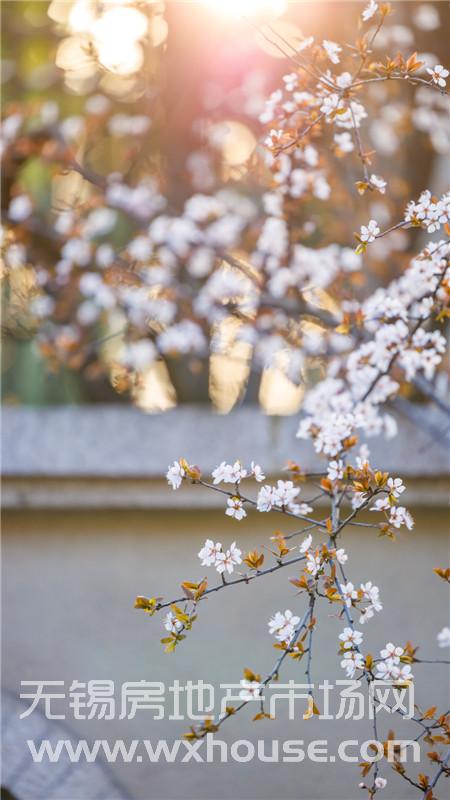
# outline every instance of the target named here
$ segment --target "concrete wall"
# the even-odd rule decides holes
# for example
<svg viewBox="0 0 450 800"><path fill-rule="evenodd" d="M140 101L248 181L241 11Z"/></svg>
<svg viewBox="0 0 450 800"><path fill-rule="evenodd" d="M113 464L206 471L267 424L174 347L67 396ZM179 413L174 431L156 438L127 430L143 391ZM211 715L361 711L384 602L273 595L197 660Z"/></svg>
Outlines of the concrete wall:
<svg viewBox="0 0 450 800"><path fill-rule="evenodd" d="M280 521L285 532L296 529L293 521L253 513L240 524L225 517L222 508L207 508L193 487L184 494L183 508L170 507L177 497L157 476L136 478L139 496L133 495L134 478L73 476L65 474L25 475L16 459L13 470L6 464L5 495L8 507L3 516L3 685L17 697L21 680L66 680L112 679L119 697L122 682L141 679L171 683L202 679L214 684L240 681L243 665L267 675L277 658L265 622L276 609L303 609L304 603L286 579L294 569L213 595L200 609L200 615L191 634L174 654L164 655L159 640L163 633L160 616L152 618L132 608L135 594L175 596L181 579L199 579L204 573L195 555L208 535L226 543L236 538L243 549L264 545ZM43 772L30 764L24 740L33 736L34 715L17 723L17 709L10 711L20 768L15 770L12 788L19 800L90 800L95 797L131 797L137 800L295 800L355 800L363 795L357 787L359 772L353 764L249 764L140 763L107 765L114 791L94 791L94 765L83 765L81 778L71 782L73 768L67 767L60 783L53 779L58 766L49 764ZM397 543L378 539L374 530L355 528L345 534L345 545L350 555L348 572L358 580L370 579L379 585L386 612L370 622L365 630L367 644L374 653L389 639L397 643L419 639L424 657L443 657L436 644L436 632L448 622L448 594L443 583L432 575L433 566L449 564L448 512L444 502L449 490L434 480L431 468L425 481L411 475L416 531L400 535ZM250 722L253 708L224 724L219 737L229 743L239 739L305 739L328 739L331 753L342 739L372 739L370 722L302 720L287 721L285 712L275 721ZM184 721L154 720L150 711L140 711L134 720L75 720L65 703L66 725L76 739L179 739L190 724ZM342 679L336 643L343 623L334 616L335 609L326 603L317 609L321 620L315 640L313 681ZM448 666L416 666L416 695L424 706L449 705ZM385 770L390 782L383 795L387 800L415 797L408 784ZM282 677L305 683L304 664L288 663ZM393 726L400 739L407 729L385 713L380 719L381 734ZM418 485L428 485L433 502L427 505L425 492ZM158 457L166 464L168 454L161 449ZM51 792L44 787L45 780L54 780ZM89 508L83 507L82 497L87 495ZM100 424L98 431L99 451L102 437Z"/></svg>

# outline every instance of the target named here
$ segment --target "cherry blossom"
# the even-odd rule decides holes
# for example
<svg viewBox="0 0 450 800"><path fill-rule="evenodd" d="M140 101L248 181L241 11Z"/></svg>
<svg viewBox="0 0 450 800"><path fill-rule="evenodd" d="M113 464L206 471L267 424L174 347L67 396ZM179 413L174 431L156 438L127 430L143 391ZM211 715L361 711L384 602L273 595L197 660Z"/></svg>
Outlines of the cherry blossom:
<svg viewBox="0 0 450 800"><path fill-rule="evenodd" d="M378 4L375 0L371 0L361 14L361 17L364 22L366 22L374 16L378 9Z"/></svg>
<svg viewBox="0 0 450 800"><path fill-rule="evenodd" d="M385 180L379 176L371 173L369 180L369 186L377 190L382 194L385 194L387 184Z"/></svg>
<svg viewBox="0 0 450 800"><path fill-rule="evenodd" d="M340 459L338 460L333 460L329 462L327 470L328 477L331 481L340 480L343 478L344 472L344 462Z"/></svg>
<svg viewBox="0 0 450 800"><path fill-rule="evenodd" d="M300 491L300 487L295 487L292 481L286 481L278 480L276 486L264 486L259 490L257 502L257 509L262 512L270 511L274 507L282 508L294 513L300 513L298 504L294 502Z"/></svg>
<svg viewBox="0 0 450 800"><path fill-rule="evenodd" d="M406 487L404 485L402 479L389 477L386 486L392 496L398 499L403 492L404 492Z"/></svg>
<svg viewBox="0 0 450 800"><path fill-rule="evenodd" d="M401 506L394 506L390 511L389 524L394 526L395 528L399 528L404 524L408 530L412 530L414 526L414 521L411 515L407 510L407 509Z"/></svg>
<svg viewBox="0 0 450 800"><path fill-rule="evenodd" d="M166 615L164 619L164 628L171 633L175 634L180 632L183 628L183 623L176 618L175 614L170 610Z"/></svg>
<svg viewBox="0 0 450 800"><path fill-rule="evenodd" d="M250 466L250 470L251 474L255 479L258 482L262 482L266 477L262 470L261 466L252 461Z"/></svg>
<svg viewBox="0 0 450 800"><path fill-rule="evenodd" d="M382 661L376 665L376 678L380 680L387 681L395 680L398 676L398 669L392 661Z"/></svg>
<svg viewBox="0 0 450 800"><path fill-rule="evenodd" d="M33 206L30 198L26 195L19 195L12 199L8 209L8 217L13 222L20 223L27 219L31 214L33 210Z"/></svg>
<svg viewBox="0 0 450 800"><path fill-rule="evenodd" d="M335 552L335 556L339 564L344 565L348 560L348 556L344 549L345 548L338 548Z"/></svg>
<svg viewBox="0 0 450 800"><path fill-rule="evenodd" d="M346 672L347 677L353 678L355 674L358 669L364 669L365 662L363 657L359 652L352 650L350 651L346 650L345 657L341 660L340 665Z"/></svg>
<svg viewBox="0 0 450 800"><path fill-rule="evenodd" d="M358 599L358 593L354 586L350 581L346 584L340 584L340 591L343 598L347 607L349 607L352 605L352 601Z"/></svg>
<svg viewBox="0 0 450 800"><path fill-rule="evenodd" d="M183 479L186 475L184 468L181 465L179 461L174 461L172 465L168 469L166 476L168 482L174 490L178 489L181 485Z"/></svg>
<svg viewBox="0 0 450 800"><path fill-rule="evenodd" d="M220 542L214 543L212 539L207 539L202 549L199 551L198 556L201 560L202 566L209 566L216 565L218 555L222 549L222 545Z"/></svg>
<svg viewBox="0 0 450 800"><path fill-rule="evenodd" d="M300 618L287 609L284 613L280 612L276 612L272 618L268 621L269 632L271 635L275 635L275 638L280 641L290 643L294 635L296 628L300 622Z"/></svg>
<svg viewBox="0 0 450 800"><path fill-rule="evenodd" d="M400 659L404 652L404 649L389 642L386 645L384 649L380 651L381 658L387 661L391 661L392 663L397 665L399 663Z"/></svg>
<svg viewBox="0 0 450 800"><path fill-rule="evenodd" d="M441 648L450 647L450 627L444 627L437 635L438 646Z"/></svg>
<svg viewBox="0 0 450 800"><path fill-rule="evenodd" d="M227 499L227 508L225 514L234 518L239 521L246 517L247 513L243 507L243 502L238 496L234 496Z"/></svg>
<svg viewBox="0 0 450 800"><path fill-rule="evenodd" d="M444 66L439 64L432 68L427 68L427 71L431 76L432 81L440 87L445 89L446 85L446 80L449 75L449 70L443 67Z"/></svg>
<svg viewBox="0 0 450 800"><path fill-rule="evenodd" d="M382 498L378 498L371 507L369 511L383 511L390 510L391 506L390 505L389 499L388 497L384 497Z"/></svg>
<svg viewBox="0 0 450 800"><path fill-rule="evenodd" d="M308 552L307 557L306 570L315 578L321 570L323 565L321 555L316 551L315 553Z"/></svg>
<svg viewBox="0 0 450 800"><path fill-rule="evenodd" d="M370 243L374 241L376 237L380 234L380 229L378 224L375 220L371 219L367 225L361 225L359 237L362 242Z"/></svg>
<svg viewBox="0 0 450 800"><path fill-rule="evenodd" d="M242 678L241 683L242 688L239 694L240 699L246 702L259 699L263 685L256 681L250 681Z"/></svg>
<svg viewBox="0 0 450 800"><path fill-rule="evenodd" d="M222 482L227 483L240 483L241 480L247 476L247 470L243 468L242 464L238 461L231 465L223 461L212 473L214 485Z"/></svg>
<svg viewBox="0 0 450 800"><path fill-rule="evenodd" d="M222 551L217 553L215 564L216 568L219 573L222 573L226 571L230 574L234 571L234 567L242 563L242 551L236 546L236 542L233 542L230 546L230 548L224 552Z"/></svg>
<svg viewBox="0 0 450 800"><path fill-rule="evenodd" d="M322 45L330 61L334 64L338 64L340 60L338 53L342 52L342 48L335 42L327 40L323 40Z"/></svg>
<svg viewBox="0 0 450 800"><path fill-rule="evenodd" d="M359 647L363 640L363 636L362 632L357 631L349 627L345 627L343 631L339 636L339 639L343 642L343 646L345 650L355 647Z"/></svg>
<svg viewBox="0 0 450 800"><path fill-rule="evenodd" d="M311 546L312 542L312 536L310 533L309 535L305 537L305 538L299 547L300 552L303 553L307 553Z"/></svg>

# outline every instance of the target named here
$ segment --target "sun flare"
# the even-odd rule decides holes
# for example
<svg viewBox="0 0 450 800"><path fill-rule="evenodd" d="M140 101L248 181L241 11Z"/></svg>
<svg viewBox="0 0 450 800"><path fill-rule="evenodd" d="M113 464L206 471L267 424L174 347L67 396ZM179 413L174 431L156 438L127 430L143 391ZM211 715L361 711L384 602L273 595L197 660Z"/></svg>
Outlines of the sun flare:
<svg viewBox="0 0 450 800"><path fill-rule="evenodd" d="M263 15L278 16L283 13L286 8L286 0L202 0L204 5L224 16L229 18L252 17Z"/></svg>

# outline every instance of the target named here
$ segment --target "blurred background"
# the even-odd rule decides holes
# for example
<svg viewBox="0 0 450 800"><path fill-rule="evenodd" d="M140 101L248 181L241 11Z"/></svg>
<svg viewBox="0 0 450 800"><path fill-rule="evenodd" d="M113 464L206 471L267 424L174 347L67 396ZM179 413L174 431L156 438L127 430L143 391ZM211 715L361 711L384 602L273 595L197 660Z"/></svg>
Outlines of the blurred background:
<svg viewBox="0 0 450 800"><path fill-rule="evenodd" d="M76 171L55 169L50 135L58 117L79 161L101 176L117 171L133 184L143 177L156 176L173 211L193 192L210 192L223 188L237 189L240 197L257 201L265 187L256 148L265 128L259 120L267 96L280 85L282 75L293 68L288 55L306 35L340 41L353 38L361 9L359 3L287 2L280 0L247 0L243 2L129 2L91 0L2 2L3 36L2 90L4 114L21 113L24 106L36 110L18 152L4 158L2 203L5 210L17 185L28 194L42 218L38 228L29 233L37 262L51 269L60 254L51 234L55 210L70 209L88 200L96 189ZM313 199L301 204L299 224L306 222L312 230L311 243L351 242L356 219L374 217L387 224L397 220L408 198L416 196L430 183L437 194L445 188L448 177L449 126L446 98L436 93L392 83L371 86L364 103L377 111L366 127L367 145L377 151L376 170L389 179L390 197L358 198L353 186L360 176L356 160L337 161L337 187L327 204ZM62 331L53 348L67 355L56 360L38 337L37 301L30 310L30 293L35 293L34 265L24 265L5 286L3 294L3 402L24 404L128 402L130 385L114 367L122 343L121 330L125 323L117 309L104 313L84 330L85 364L71 350L71 326L76 316L75 297L58 301L52 317ZM153 363L131 393L138 406L152 412L188 402L210 402L224 413L240 402L258 402L267 413L296 413L304 391L276 367L254 372L244 344L236 352L204 358L165 358ZM376 57L418 51L428 64L445 62L449 25L449 3L396 2L392 16L377 39ZM418 240L399 230L386 240L375 243L365 265L364 285L353 289L365 293L379 282L386 283L403 267ZM129 240L133 227L124 213L107 239L115 246ZM335 299L324 293L321 301L331 310ZM315 362L311 380L317 379L319 363Z"/></svg>

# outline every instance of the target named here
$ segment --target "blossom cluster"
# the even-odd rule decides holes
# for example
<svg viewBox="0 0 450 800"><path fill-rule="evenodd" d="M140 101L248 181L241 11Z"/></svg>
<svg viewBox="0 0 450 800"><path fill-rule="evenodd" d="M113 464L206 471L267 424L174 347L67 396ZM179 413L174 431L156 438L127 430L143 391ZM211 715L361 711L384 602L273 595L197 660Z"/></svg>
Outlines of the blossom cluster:
<svg viewBox="0 0 450 800"><path fill-rule="evenodd" d="M211 539L207 539L202 549L199 551L198 556L201 561L202 566L214 566L221 575L225 571L229 574L233 573L235 566L242 563L242 551L236 545L234 541L227 550L223 550L221 542L214 543Z"/></svg>
<svg viewBox="0 0 450 800"><path fill-rule="evenodd" d="M370 581L361 584L358 590L351 581L344 584L340 584L339 588L341 596L347 608L349 608L353 605L362 604L360 620L360 624L363 624L373 617L375 612L380 612L383 608L381 601L380 602L379 588Z"/></svg>
<svg viewBox="0 0 450 800"><path fill-rule="evenodd" d="M286 609L284 613L279 611L275 613L268 623L269 633L274 636L278 641L289 645L295 635L296 629L300 622L300 617L293 614L291 610Z"/></svg>
<svg viewBox="0 0 450 800"><path fill-rule="evenodd" d="M404 649L391 643L387 643L384 649L380 650L380 656L381 660L376 664L377 674L376 679L396 681L408 681L413 679L413 675L409 664L401 664L401 659L404 654Z"/></svg>
<svg viewBox="0 0 450 800"><path fill-rule="evenodd" d="M359 138L362 125L367 125L375 142L399 140L393 124L387 119L381 93L377 116L371 121L369 109L372 78L355 77L352 49L327 38L317 42L311 36L298 42L299 67L285 75L259 115L261 124L271 126L255 156L261 159L268 175L260 194L238 190L231 184L192 193L176 214L171 211L158 175L145 173L132 184L119 169L103 177L73 160L73 152L84 136L107 130L114 141L129 136L144 139L153 123L146 115L118 113L110 99L98 92L87 99L83 115L62 118L56 102L46 102L31 111L15 106L3 123L3 159L8 166L27 147L28 137L55 138L59 142L52 155L93 185L93 197L79 208L58 210L45 221L32 197L18 184L10 198L4 237L5 262L10 271L34 262L31 231L50 224L53 229L52 247L60 251L49 266L37 260L36 281L29 306L42 351L64 362L76 351L81 359L96 324L108 324L119 312L126 321L124 340L116 359L125 370L141 374L159 359L177 355L205 357L239 343L249 345L253 362L259 368L281 365L289 379L299 384L309 356L355 351L355 336L336 335L335 328L343 319L339 310L332 330L305 327L297 320L305 305L304 292L340 288L362 269L363 261L346 240L338 245L316 217L300 223L297 203L327 202L339 188L333 162L348 155L363 161L364 180L358 182L359 190L386 194L386 179L368 169ZM428 100L444 112L446 69L442 64L395 58L386 73L376 61L367 69L381 82L399 78L410 82L418 102L411 121L434 137L441 128L437 111L432 112ZM418 225L432 234L448 222L449 195L436 199L428 189L408 205L403 221L405 227ZM404 26L385 26L386 9L372 1L361 14L363 25L376 25L369 31L374 49L379 42L413 46L413 34ZM420 332L401 360L409 377L420 369L431 378L440 362L441 340L422 341ZM379 223L373 217L357 235L362 245L386 242ZM236 322L232 343L224 341L219 326L232 315ZM416 28L426 30L437 21L418 12L413 21ZM315 295L306 310L321 317L319 296ZM378 360L373 353L360 353L367 363L366 376ZM380 380L374 395L388 394L393 384ZM378 343L388 351L392 342L382 342ZM429 295L422 304L431 311ZM396 335L403 341L406 335L399 329ZM438 136L440 148L447 134ZM74 301L66 304L70 292Z"/></svg>

